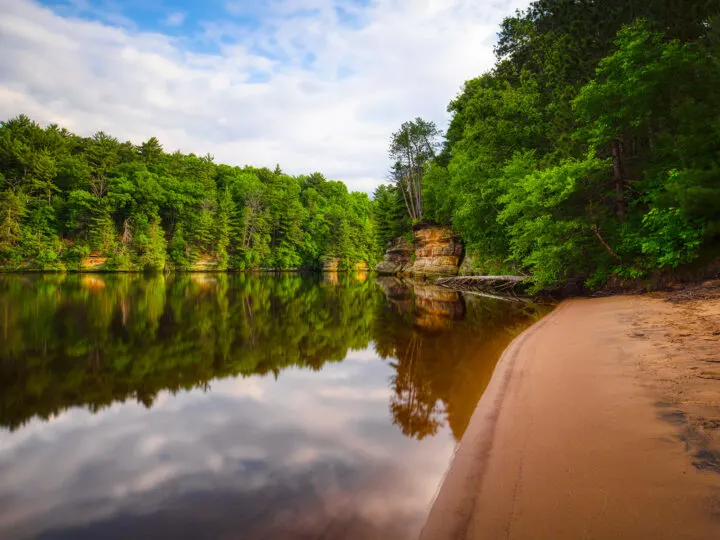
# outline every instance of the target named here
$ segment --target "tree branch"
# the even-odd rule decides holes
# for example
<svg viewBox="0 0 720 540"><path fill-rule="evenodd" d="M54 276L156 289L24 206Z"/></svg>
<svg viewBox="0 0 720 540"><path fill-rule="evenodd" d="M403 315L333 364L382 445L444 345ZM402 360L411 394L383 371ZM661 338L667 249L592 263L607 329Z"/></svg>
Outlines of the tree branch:
<svg viewBox="0 0 720 540"><path fill-rule="evenodd" d="M600 233L598 225L594 223L593 230L598 239L606 249L614 258L622 263L622 259L615 253L609 245L604 239Z"/></svg>

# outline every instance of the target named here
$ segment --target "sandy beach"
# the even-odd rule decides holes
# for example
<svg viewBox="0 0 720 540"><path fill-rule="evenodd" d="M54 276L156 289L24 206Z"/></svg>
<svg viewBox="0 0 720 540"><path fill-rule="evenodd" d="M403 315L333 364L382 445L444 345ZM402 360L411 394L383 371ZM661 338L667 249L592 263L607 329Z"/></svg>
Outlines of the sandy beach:
<svg viewBox="0 0 720 540"><path fill-rule="evenodd" d="M459 446L422 533L421 539L591 539L624 538L711 539L720 537L720 297L716 281L690 292L571 300L562 303L555 312L519 336L505 352Z"/></svg>

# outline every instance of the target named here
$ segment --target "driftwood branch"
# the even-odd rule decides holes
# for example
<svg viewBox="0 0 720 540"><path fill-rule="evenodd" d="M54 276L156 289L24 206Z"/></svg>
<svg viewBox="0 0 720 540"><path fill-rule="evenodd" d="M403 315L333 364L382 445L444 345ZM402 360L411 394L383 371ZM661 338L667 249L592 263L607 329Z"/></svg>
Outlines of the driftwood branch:
<svg viewBox="0 0 720 540"><path fill-rule="evenodd" d="M529 276L505 276L501 275L497 276L489 276L483 275L481 276L457 276L441 278L438 279L434 282L439 285L452 284L452 285L469 284L491 284L495 283L500 284L517 284L529 279Z"/></svg>
<svg viewBox="0 0 720 540"><path fill-rule="evenodd" d="M612 249L609 245L604 239L600 233L598 225L594 223L593 230L598 239L606 249L613 257L619 261L621 261L621 259Z"/></svg>
<svg viewBox="0 0 720 540"><path fill-rule="evenodd" d="M511 298L499 296L491 293L503 293L515 296L517 287L528 279L528 276L504 276L456 276L437 279L435 282L436 285L458 291L467 292L477 295L506 300L511 300Z"/></svg>
<svg viewBox="0 0 720 540"><path fill-rule="evenodd" d="M521 282L527 280L530 276L501 275L472 275L470 276L456 276L441 278L437 280L438 282L447 280L452 281L456 281L460 280L467 281L498 281Z"/></svg>

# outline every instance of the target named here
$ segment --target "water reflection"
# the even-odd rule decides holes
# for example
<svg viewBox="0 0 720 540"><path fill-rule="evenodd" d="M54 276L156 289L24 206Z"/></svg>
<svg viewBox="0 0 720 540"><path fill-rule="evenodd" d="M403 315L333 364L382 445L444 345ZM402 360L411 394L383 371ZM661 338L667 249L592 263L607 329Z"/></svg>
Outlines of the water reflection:
<svg viewBox="0 0 720 540"><path fill-rule="evenodd" d="M145 278L126 275L0 275L0 460L0 537L85 538L171 537L184 538L410 538L418 532L453 450L453 438L460 438L504 345L539 314L526 306L474 300L426 284L368 278L367 274L302 277L195 274Z"/></svg>
<svg viewBox="0 0 720 540"><path fill-rule="evenodd" d="M319 369L327 362L342 360L350 349L363 349L370 343L374 304L380 300L372 284L351 283L332 285L294 276L263 277L191 274L183 276L139 278L127 275L89 276L3 276L0 280L0 309L4 338L0 346L0 384L3 389L0 407L0 424L15 429L34 416L47 418L71 406L86 406L95 411L114 402L133 398L150 407L160 390L180 391L205 386L213 379L239 375L278 373L291 365Z"/></svg>
<svg viewBox="0 0 720 540"><path fill-rule="evenodd" d="M381 357L390 359L395 372L392 378L393 392L390 406L394 423L400 426L404 434L420 439L436 433L441 426L448 424L457 440L462 437L476 404L487 386L498 359L513 337L542 315L546 308L524 303L502 302L488 298L465 297L459 293L419 281L380 278L378 281L386 295L391 309L379 311L376 321L374 338L377 351Z"/></svg>

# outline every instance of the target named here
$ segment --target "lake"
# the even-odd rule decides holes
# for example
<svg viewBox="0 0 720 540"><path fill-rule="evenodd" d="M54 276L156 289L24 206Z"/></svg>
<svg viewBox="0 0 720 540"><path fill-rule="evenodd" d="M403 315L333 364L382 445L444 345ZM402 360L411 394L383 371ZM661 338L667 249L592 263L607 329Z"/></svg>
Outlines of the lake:
<svg viewBox="0 0 720 540"><path fill-rule="evenodd" d="M292 275L186 274L153 277L127 274L0 274L0 538L82 539L87 538L416 539L471 415L507 343L542 315L543 310L531 304L467 296L423 283L359 274Z"/></svg>

